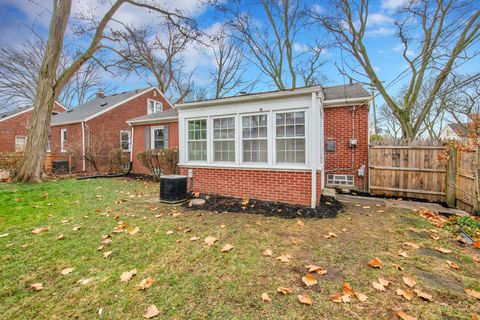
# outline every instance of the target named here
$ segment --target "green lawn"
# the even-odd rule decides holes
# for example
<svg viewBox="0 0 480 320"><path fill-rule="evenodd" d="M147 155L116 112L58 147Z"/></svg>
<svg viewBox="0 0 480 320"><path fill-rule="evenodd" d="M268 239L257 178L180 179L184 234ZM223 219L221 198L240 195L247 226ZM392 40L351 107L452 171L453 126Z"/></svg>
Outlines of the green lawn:
<svg viewBox="0 0 480 320"><path fill-rule="evenodd" d="M473 314L480 314L480 301L467 295L464 288L480 291L480 268L471 249L459 246L454 236L445 230L436 228L414 213L398 211L377 212L379 208L348 207L337 219L305 220L303 228L292 220L248 214L196 212L158 203L158 184L117 178L78 181L72 180L53 181L37 185L0 184L0 319L142 319L147 307L154 303L160 312L157 319L394 319L396 311L401 310L420 319L472 319ZM408 289L402 281L402 276L413 276L418 284L414 287L432 295L434 302L426 302L415 296L410 302L395 294L396 289ZM368 299L365 303L352 298L350 303L333 303L328 297L339 292L346 281L354 290L366 294ZM319 283L307 289L301 279L307 272L305 266L313 262L329 271L324 275L315 275ZM120 221L140 230L134 235L112 232ZM371 285L380 276L391 282L384 293L376 290ZM137 268L138 273L128 282L120 282L121 273ZM300 304L296 295L308 293L314 301L312 306ZM151 276L156 282L145 290L138 290L139 281ZM378 256L384 264L382 269L369 268L368 261ZM208 247L203 241L208 236L219 238L214 247ZM279 286L293 289L292 294L284 296L276 292ZM112 241L99 251L103 235L110 234ZM292 255L289 263L282 263L274 258L284 254ZM452 254L443 254L433 250L437 246L452 250ZM33 291L30 287L33 283L43 283L43 291ZM235 247L224 254L219 250L228 242ZM450 268L445 260L455 261L460 267L460 271ZM31 231L40 227L49 227L48 231L35 235ZM405 246L404 241L421 245L420 250ZM435 229L438 233L418 232L415 228ZM266 303L260 297L265 291L273 301ZM59 273L66 268L75 268L68 276ZM407 251L408 259L398 256L398 250ZM274 252L271 258L262 254L267 248ZM338 237L324 238L328 232L335 232ZM103 258L103 252L112 251L111 257ZM393 264L402 265L403 272L394 268ZM438 240L431 239L430 234L440 236ZM189 241L194 236L200 237L199 241ZM56 240L62 233L66 239ZM82 226L79 230L73 231L74 226Z"/></svg>

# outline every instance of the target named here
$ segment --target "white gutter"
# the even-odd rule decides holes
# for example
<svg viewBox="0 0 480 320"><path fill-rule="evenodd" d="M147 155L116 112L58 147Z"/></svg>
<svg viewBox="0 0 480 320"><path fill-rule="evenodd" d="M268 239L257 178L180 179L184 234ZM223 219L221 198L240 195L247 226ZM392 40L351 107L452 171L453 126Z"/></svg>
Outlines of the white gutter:
<svg viewBox="0 0 480 320"><path fill-rule="evenodd" d="M84 171L86 170L85 153L85 124L82 120L81 124L82 136L82 171Z"/></svg>
<svg viewBox="0 0 480 320"><path fill-rule="evenodd" d="M318 96L319 103L318 107L320 120L319 123L319 158L321 166L320 168L321 172L321 182L320 187L322 192L323 192L325 185L325 157L324 148L325 144L324 139L324 95L323 91L319 93L319 98Z"/></svg>
<svg viewBox="0 0 480 320"><path fill-rule="evenodd" d="M324 100L323 105L326 107L341 106L345 106L355 104L361 104L367 102L371 99L371 96L367 96L365 97L348 98L346 99L344 98L340 99Z"/></svg>
<svg viewBox="0 0 480 320"><path fill-rule="evenodd" d="M311 118L309 122L309 140L310 144L309 148L310 152L311 182L311 207L316 209L317 201L317 175L318 159L317 157L318 145L320 141L316 139L316 135L318 128L318 123L320 119L319 113L319 109L317 105L317 93L312 91L311 97L310 114Z"/></svg>
<svg viewBox="0 0 480 320"><path fill-rule="evenodd" d="M139 120L127 121L127 124L131 125L146 124L156 124L166 122L173 122L178 121L178 116L176 117L172 117L157 119L149 119Z"/></svg>
<svg viewBox="0 0 480 320"><path fill-rule="evenodd" d="M131 133L131 143L130 158L130 162L133 162L133 156L134 140L134 126L132 126Z"/></svg>

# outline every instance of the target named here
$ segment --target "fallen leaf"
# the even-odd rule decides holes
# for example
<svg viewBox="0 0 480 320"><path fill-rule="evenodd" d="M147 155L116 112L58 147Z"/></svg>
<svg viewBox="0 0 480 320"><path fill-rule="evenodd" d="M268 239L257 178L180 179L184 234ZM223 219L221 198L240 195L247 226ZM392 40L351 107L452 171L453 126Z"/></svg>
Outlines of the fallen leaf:
<svg viewBox="0 0 480 320"><path fill-rule="evenodd" d="M403 282L408 286L412 288L413 287L417 284L415 279L412 277L403 277Z"/></svg>
<svg viewBox="0 0 480 320"><path fill-rule="evenodd" d="M344 283L342 286L342 292L345 294L350 296L353 295L353 290L349 284L350 283Z"/></svg>
<svg viewBox="0 0 480 320"><path fill-rule="evenodd" d="M419 297L424 300L432 302L433 300L432 296L426 293L425 293L418 289L414 290L414 291L418 297Z"/></svg>
<svg viewBox="0 0 480 320"><path fill-rule="evenodd" d="M306 267L310 273L311 272L318 273L318 274L323 275L327 273L327 270L326 270L319 266L310 264L312 265L307 265Z"/></svg>
<svg viewBox="0 0 480 320"><path fill-rule="evenodd" d="M99 245L101 246L97 247L97 251L100 251L104 249L104 246L103 245Z"/></svg>
<svg viewBox="0 0 480 320"><path fill-rule="evenodd" d="M297 296L299 300L300 303L308 305L312 305L313 304L313 300L312 299L308 294L303 294L305 295L299 295Z"/></svg>
<svg viewBox="0 0 480 320"><path fill-rule="evenodd" d="M337 294L330 296L330 300L336 303L342 303L340 302L347 303L351 301L351 300L349 295L345 294L337 293L339 294Z"/></svg>
<svg viewBox="0 0 480 320"><path fill-rule="evenodd" d="M30 245L26 243L19 246L24 249L28 247Z"/></svg>
<svg viewBox="0 0 480 320"><path fill-rule="evenodd" d="M223 229L224 228L227 226L225 224L221 224L219 227Z"/></svg>
<svg viewBox="0 0 480 320"><path fill-rule="evenodd" d="M440 247L435 247L434 249L439 252L446 254L449 254L453 252L451 250Z"/></svg>
<svg viewBox="0 0 480 320"><path fill-rule="evenodd" d="M372 207L368 206L362 206L363 209L369 209Z"/></svg>
<svg viewBox="0 0 480 320"><path fill-rule="evenodd" d="M396 292L397 295L401 295L402 296L409 301L413 298L413 292L410 290L397 289Z"/></svg>
<svg viewBox="0 0 480 320"><path fill-rule="evenodd" d="M328 234L323 236L326 238L337 237L337 235L333 232L328 232Z"/></svg>
<svg viewBox="0 0 480 320"><path fill-rule="evenodd" d="M77 231L82 228L81 227L81 226L77 225L78 226L74 226L72 229L73 231Z"/></svg>
<svg viewBox="0 0 480 320"><path fill-rule="evenodd" d="M400 256L405 257L403 258L408 258L408 254L404 251L399 251L398 254Z"/></svg>
<svg viewBox="0 0 480 320"><path fill-rule="evenodd" d="M380 283L375 281L375 282L372 283L372 285L376 290L381 291L385 291L385 287Z"/></svg>
<svg viewBox="0 0 480 320"><path fill-rule="evenodd" d="M465 289L465 293L468 295L477 299L480 299L480 292L472 289L466 288Z"/></svg>
<svg viewBox="0 0 480 320"><path fill-rule="evenodd" d="M262 292L262 297L261 295L263 301L266 302L270 302L271 300L271 299L268 295L268 294L264 292L263 294Z"/></svg>
<svg viewBox="0 0 480 320"><path fill-rule="evenodd" d="M270 249L266 249L263 253L264 256L272 256L273 253L272 252Z"/></svg>
<svg viewBox="0 0 480 320"><path fill-rule="evenodd" d="M402 311L397 311L396 313L397 317L398 317L403 320L417 320L417 318L409 315Z"/></svg>
<svg viewBox="0 0 480 320"><path fill-rule="evenodd" d="M113 240L109 238L105 238L107 239L104 239L100 242L103 244L108 244L113 242Z"/></svg>
<svg viewBox="0 0 480 320"><path fill-rule="evenodd" d="M404 244L415 249L419 249L420 247L420 246L414 243L409 242L405 242Z"/></svg>
<svg viewBox="0 0 480 320"><path fill-rule="evenodd" d="M277 292L282 293L284 295L290 294L292 291L292 289L287 287L278 287L277 290Z"/></svg>
<svg viewBox="0 0 480 320"><path fill-rule="evenodd" d="M365 294L357 292L355 292L355 295L360 302L365 302L368 298Z"/></svg>
<svg viewBox="0 0 480 320"><path fill-rule="evenodd" d="M127 230L127 234L132 235L136 234L139 230L139 228L137 227L129 227Z"/></svg>
<svg viewBox="0 0 480 320"><path fill-rule="evenodd" d="M139 288L142 290L144 290L150 287L154 282L153 278L149 277L143 279L139 285Z"/></svg>
<svg viewBox="0 0 480 320"><path fill-rule="evenodd" d="M241 205L243 206L247 206L249 202L249 200L250 199L246 198L242 200Z"/></svg>
<svg viewBox="0 0 480 320"><path fill-rule="evenodd" d="M306 287L310 287L316 284L317 284L317 279L311 274L309 273L302 277L302 280L306 286Z"/></svg>
<svg viewBox="0 0 480 320"><path fill-rule="evenodd" d="M404 270L403 267L402 267L398 264L392 264L392 266L396 269L400 271L403 271Z"/></svg>
<svg viewBox="0 0 480 320"><path fill-rule="evenodd" d="M62 224L66 224L70 221L66 219L62 220L61 221Z"/></svg>
<svg viewBox="0 0 480 320"><path fill-rule="evenodd" d="M91 281L91 279L89 278L84 278L80 279L79 281L76 281L82 285L86 285L90 283Z"/></svg>
<svg viewBox="0 0 480 320"><path fill-rule="evenodd" d="M73 268L66 268L62 270L61 273L63 275L67 275L73 271L75 269Z"/></svg>
<svg viewBox="0 0 480 320"><path fill-rule="evenodd" d="M106 251L108 252L104 252L103 255L104 258L108 258L112 253L112 251Z"/></svg>
<svg viewBox="0 0 480 320"><path fill-rule="evenodd" d="M191 241L196 241L200 239L200 237L194 236L189 239Z"/></svg>
<svg viewBox="0 0 480 320"><path fill-rule="evenodd" d="M479 263L480 263L480 257L478 256L473 256L472 258L474 262Z"/></svg>
<svg viewBox="0 0 480 320"><path fill-rule="evenodd" d="M208 237L204 239L205 244L209 246L213 246L218 239L214 237L210 236L208 236Z"/></svg>
<svg viewBox="0 0 480 320"><path fill-rule="evenodd" d="M278 260L282 262L283 263L288 263L290 261L291 257L291 255L287 254L283 254L285 255L282 255L276 258Z"/></svg>
<svg viewBox="0 0 480 320"><path fill-rule="evenodd" d="M171 235L175 232L173 230L169 230L166 232L167 235Z"/></svg>
<svg viewBox="0 0 480 320"><path fill-rule="evenodd" d="M456 263L449 260L447 260L446 263L452 268L458 270L460 270L460 267Z"/></svg>
<svg viewBox="0 0 480 320"><path fill-rule="evenodd" d="M122 273L120 277L121 282L126 282L130 280L131 280L132 277L137 274L137 269L132 269L132 270L125 272Z"/></svg>
<svg viewBox="0 0 480 320"><path fill-rule="evenodd" d="M304 227L304 222L300 220L297 220L297 225L301 227Z"/></svg>
<svg viewBox="0 0 480 320"><path fill-rule="evenodd" d="M430 237L430 238L434 240L438 240L441 238L439 236L431 234Z"/></svg>
<svg viewBox="0 0 480 320"><path fill-rule="evenodd" d="M33 291L39 291L43 290L43 283L33 283L35 284L31 284L30 287Z"/></svg>
<svg viewBox="0 0 480 320"><path fill-rule="evenodd" d="M156 316L160 313L156 306L153 304L149 306L148 307L145 314L142 316L145 318L152 318Z"/></svg>
<svg viewBox="0 0 480 320"><path fill-rule="evenodd" d="M476 240L478 241L475 241L472 243L472 247L476 249L480 249L480 240Z"/></svg>
<svg viewBox="0 0 480 320"><path fill-rule="evenodd" d="M41 228L37 228L33 230L32 229L32 234L40 234L40 233L48 231L51 228L47 227L39 227Z"/></svg>
<svg viewBox="0 0 480 320"><path fill-rule="evenodd" d="M383 264L383 263L379 258L375 258L371 260L368 264L370 267L377 268L382 268Z"/></svg>
<svg viewBox="0 0 480 320"><path fill-rule="evenodd" d="M63 233L61 234L57 237L57 240L64 240L65 238L64 234Z"/></svg>
<svg viewBox="0 0 480 320"><path fill-rule="evenodd" d="M224 245L221 249L221 252L227 252L233 249L233 245L229 244Z"/></svg>
<svg viewBox="0 0 480 320"><path fill-rule="evenodd" d="M387 287L389 286L390 282L387 280L382 278L378 278L379 283L386 288Z"/></svg>

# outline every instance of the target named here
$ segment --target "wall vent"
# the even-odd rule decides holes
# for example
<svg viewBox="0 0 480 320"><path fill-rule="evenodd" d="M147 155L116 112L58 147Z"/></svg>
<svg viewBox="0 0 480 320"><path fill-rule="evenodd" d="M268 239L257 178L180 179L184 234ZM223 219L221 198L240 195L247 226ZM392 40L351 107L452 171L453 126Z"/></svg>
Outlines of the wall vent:
<svg viewBox="0 0 480 320"><path fill-rule="evenodd" d="M328 186L349 187L353 187L354 185L354 175L333 174L327 174L327 184Z"/></svg>

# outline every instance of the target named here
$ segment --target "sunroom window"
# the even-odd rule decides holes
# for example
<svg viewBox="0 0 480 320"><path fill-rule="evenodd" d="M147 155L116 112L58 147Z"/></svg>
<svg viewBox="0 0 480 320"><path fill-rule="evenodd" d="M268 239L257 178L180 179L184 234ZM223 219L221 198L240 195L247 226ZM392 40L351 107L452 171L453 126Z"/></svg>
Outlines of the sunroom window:
<svg viewBox="0 0 480 320"><path fill-rule="evenodd" d="M299 112L277 113L276 116L276 163L305 163L305 112Z"/></svg>
<svg viewBox="0 0 480 320"><path fill-rule="evenodd" d="M221 118L213 120L213 126L214 130L213 135L213 143L214 161L221 162L231 162L235 161L235 117L229 117L227 118Z"/></svg>
<svg viewBox="0 0 480 320"><path fill-rule="evenodd" d="M267 127L267 115L251 115L251 116L242 116L242 136L243 158L243 162L262 163L266 163L268 160L268 150Z"/></svg>
<svg viewBox="0 0 480 320"><path fill-rule="evenodd" d="M205 118L200 120L194 120L188 121L188 161L207 161L207 122Z"/></svg>

